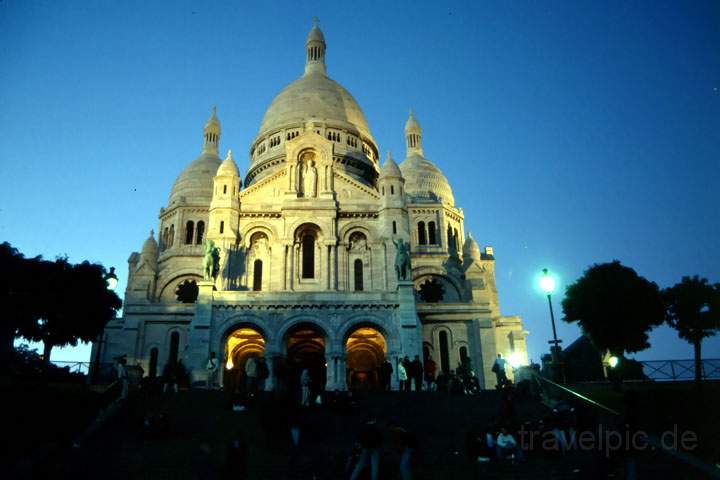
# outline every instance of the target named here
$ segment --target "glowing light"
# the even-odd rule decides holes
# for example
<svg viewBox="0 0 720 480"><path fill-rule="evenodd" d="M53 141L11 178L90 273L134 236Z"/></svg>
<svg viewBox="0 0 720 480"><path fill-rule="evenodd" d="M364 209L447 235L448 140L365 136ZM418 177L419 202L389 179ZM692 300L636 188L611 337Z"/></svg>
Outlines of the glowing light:
<svg viewBox="0 0 720 480"><path fill-rule="evenodd" d="M110 267L109 272L105 275L104 280L105 278L107 288L112 291L116 289L118 285L118 278L116 274L115 273L115 269L114 267Z"/></svg>
<svg viewBox="0 0 720 480"><path fill-rule="evenodd" d="M524 359L522 355L518 352L512 352L511 354L507 356L507 360L510 365L514 368L516 368L523 365L524 363Z"/></svg>
<svg viewBox="0 0 720 480"><path fill-rule="evenodd" d="M619 362L619 358L616 356L610 356L608 359L608 364L611 368L615 368L618 364Z"/></svg>
<svg viewBox="0 0 720 480"><path fill-rule="evenodd" d="M540 286L543 291L547 294L553 293L556 287L556 282L554 278L549 273L547 269L543 269L543 275L540 280Z"/></svg>
<svg viewBox="0 0 720 480"><path fill-rule="evenodd" d="M108 289L113 290L115 290L117 287L118 283L118 279L116 278L109 278L107 281L107 283Z"/></svg>
<svg viewBox="0 0 720 480"><path fill-rule="evenodd" d="M232 369L234 365L231 357L229 357L226 363L226 369L228 370Z"/></svg>

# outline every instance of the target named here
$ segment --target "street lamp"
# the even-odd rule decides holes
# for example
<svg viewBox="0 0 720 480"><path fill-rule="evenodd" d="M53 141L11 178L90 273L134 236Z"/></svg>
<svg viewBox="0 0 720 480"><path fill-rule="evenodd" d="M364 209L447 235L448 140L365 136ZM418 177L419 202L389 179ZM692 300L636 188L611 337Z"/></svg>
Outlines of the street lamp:
<svg viewBox="0 0 720 480"><path fill-rule="evenodd" d="M555 291L556 285L556 281L547 268L542 270L543 274L539 282L541 288L547 296L551 320L553 336L553 339L547 342L551 344L551 355L553 366L558 367L562 370L562 367L560 363L559 356L561 349L559 345L562 341L557 336L553 309L551 297L552 293ZM561 374L561 379L565 376Z"/></svg>
<svg viewBox="0 0 720 480"><path fill-rule="evenodd" d="M109 271L104 277L107 287L109 290L113 291L117 288L118 284L118 278L116 274L115 273L115 267L110 267Z"/></svg>

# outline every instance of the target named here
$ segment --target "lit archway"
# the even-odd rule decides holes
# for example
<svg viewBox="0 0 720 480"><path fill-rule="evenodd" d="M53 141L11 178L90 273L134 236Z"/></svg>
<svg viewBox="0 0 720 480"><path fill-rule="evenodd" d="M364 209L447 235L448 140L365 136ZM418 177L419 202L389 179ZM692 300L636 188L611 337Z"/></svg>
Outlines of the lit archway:
<svg viewBox="0 0 720 480"><path fill-rule="evenodd" d="M278 380L284 382L290 389L296 391L300 391L300 377L303 370L307 368L310 373L312 381L312 388L317 391L324 390L326 382L326 363L325 352L327 340L325 332L315 324L309 323L302 323L289 330L285 336L286 354L283 371L285 378Z"/></svg>
<svg viewBox="0 0 720 480"><path fill-rule="evenodd" d="M363 390L374 389L380 386L381 380L381 367L386 358L387 350L387 343L383 334L375 328L364 326L356 329L349 335L346 342L347 362L347 384L350 389L359 389Z"/></svg>
<svg viewBox="0 0 720 480"><path fill-rule="evenodd" d="M242 327L233 331L227 338L225 348L225 360L223 382L223 386L226 391L234 392L240 389L244 386L245 374L245 365L248 359L252 357L260 357L264 355L265 349L265 339L261 332L254 328L250 327Z"/></svg>

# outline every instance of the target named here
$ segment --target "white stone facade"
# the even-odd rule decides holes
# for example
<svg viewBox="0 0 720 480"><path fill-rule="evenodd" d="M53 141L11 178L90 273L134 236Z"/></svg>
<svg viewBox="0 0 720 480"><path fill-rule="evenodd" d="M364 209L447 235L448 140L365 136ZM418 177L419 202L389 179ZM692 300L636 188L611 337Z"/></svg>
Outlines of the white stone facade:
<svg viewBox="0 0 720 480"><path fill-rule="evenodd" d="M268 110L251 149L250 166L243 182L231 152L224 161L218 157L221 128L215 111L205 127L203 152L178 176L166 208L160 209L159 242L151 235L140 252L131 254L123 317L108 324L99 348L103 362L127 354L129 364L140 363L147 374L159 374L170 357L182 358L194 382L205 383L207 358L214 351L223 365L238 362L233 344L264 355L272 372L266 387L278 386L274 368L293 354L299 362L318 354L324 355L326 389L347 389L349 364L363 376L380 354L390 360L396 372L401 357L432 357L440 370L455 369L466 355L485 388L495 387L490 368L498 353L518 355L527 362L526 335L520 317L501 316L495 279L495 260L491 248L481 252L475 240L465 234L463 209L457 208L449 181L423 153L421 127L412 113L406 126L407 158L398 166L389 155L381 168L378 148L363 113L352 95L326 75L324 36L316 25L308 36L305 74L280 93ZM398 238L411 243L412 279L399 282L394 265ZM220 266L217 278L204 281L202 261L208 239L220 249ZM177 295L184 289L198 292L195 303L182 303ZM360 346L351 356L348 352L356 340ZM229 338L246 328L232 343ZM348 340L362 327L363 334ZM373 338L368 328L381 335Z"/></svg>

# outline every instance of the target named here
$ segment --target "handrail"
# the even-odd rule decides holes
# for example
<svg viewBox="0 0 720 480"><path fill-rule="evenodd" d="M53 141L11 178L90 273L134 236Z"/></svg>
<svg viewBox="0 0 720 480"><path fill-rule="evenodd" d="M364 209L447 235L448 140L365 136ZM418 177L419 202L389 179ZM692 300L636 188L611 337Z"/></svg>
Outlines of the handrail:
<svg viewBox="0 0 720 480"><path fill-rule="evenodd" d="M620 412L617 411L585 396L575 391L548 379L535 372L532 373L537 380L541 380L550 384L557 388L558 388L579 398L614 415L620 415Z"/></svg>
<svg viewBox="0 0 720 480"><path fill-rule="evenodd" d="M654 449L658 450L675 459L693 467L709 475L714 478L720 478L720 473L718 469L697 457L688 453L666 447L655 435L647 435L646 440ZM621 413L573 390L541 376L538 372L532 372L533 376L538 383L545 382L590 404L616 416L621 416Z"/></svg>

